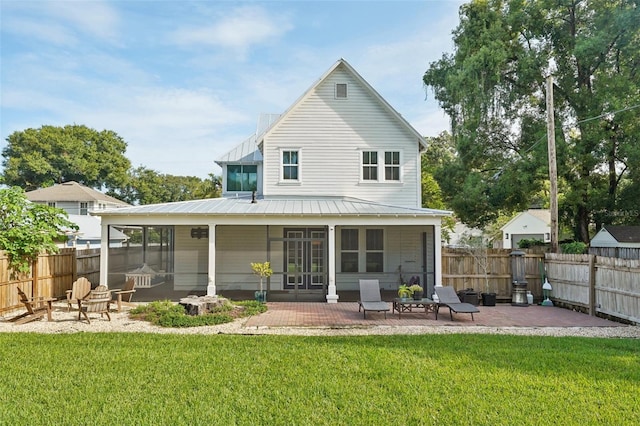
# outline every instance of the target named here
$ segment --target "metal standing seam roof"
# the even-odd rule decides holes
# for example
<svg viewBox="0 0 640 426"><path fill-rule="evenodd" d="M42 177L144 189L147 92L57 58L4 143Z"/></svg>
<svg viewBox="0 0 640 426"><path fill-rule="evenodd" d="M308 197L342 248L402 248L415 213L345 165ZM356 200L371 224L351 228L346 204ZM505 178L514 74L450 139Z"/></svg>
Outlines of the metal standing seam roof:
<svg viewBox="0 0 640 426"><path fill-rule="evenodd" d="M416 208L389 205L350 198L258 198L256 203L252 203L250 197L235 197L231 198L218 198L138 206L105 210L93 213L100 216L173 215L295 215L322 216L403 216L408 217L423 216L427 217L442 216L449 216L451 212L443 210Z"/></svg>

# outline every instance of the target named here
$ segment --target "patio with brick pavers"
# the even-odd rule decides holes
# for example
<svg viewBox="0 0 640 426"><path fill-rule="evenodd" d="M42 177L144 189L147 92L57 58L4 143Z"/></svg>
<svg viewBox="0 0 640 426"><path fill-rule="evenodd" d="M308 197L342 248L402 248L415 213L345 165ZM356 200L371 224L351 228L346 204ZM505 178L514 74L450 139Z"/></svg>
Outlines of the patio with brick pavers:
<svg viewBox="0 0 640 426"><path fill-rule="evenodd" d="M449 326L530 327L611 327L626 326L625 324L558 307L549 307L534 305L523 307L500 304L492 307L478 306L480 313L475 313L473 322L470 314L453 314L453 322L447 308L441 308L436 321L434 313L425 314L423 309L410 312L403 312L400 319L398 313L387 312L386 319L384 313L368 312L367 317L363 319L363 313L358 311L358 304L354 302L341 302L334 304L306 302L268 302L268 312L249 318L246 327L337 327L382 326Z"/></svg>

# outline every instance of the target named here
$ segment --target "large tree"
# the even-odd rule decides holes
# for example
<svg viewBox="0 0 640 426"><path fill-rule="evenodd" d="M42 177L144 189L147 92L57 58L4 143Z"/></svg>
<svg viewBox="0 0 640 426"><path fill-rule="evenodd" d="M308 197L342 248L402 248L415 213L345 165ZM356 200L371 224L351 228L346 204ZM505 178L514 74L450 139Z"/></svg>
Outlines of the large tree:
<svg viewBox="0 0 640 426"><path fill-rule="evenodd" d="M547 174L545 77L553 72L561 219L572 228L577 239L588 242L590 223L613 222L618 211L629 222L639 219L638 211L628 204L640 190L640 174L638 170L640 123L638 116L640 97L640 0L486 0L471 2L460 7L460 24L454 32L455 52L431 64L422 79L451 118L453 135L459 155L453 165L437 176L446 199L459 217L473 225L482 225L495 219L501 212L525 208L530 204L537 204L546 187Z"/></svg>
<svg viewBox="0 0 640 426"><path fill-rule="evenodd" d="M220 177L210 174L208 179L202 179L192 176L178 176L160 173L154 170L142 166L132 170L128 183L124 189L109 194L133 204L150 204L183 201L198 199L221 197L221 184Z"/></svg>
<svg viewBox="0 0 640 426"><path fill-rule="evenodd" d="M2 151L4 171L2 175L3 183L10 186L18 186L28 191L67 181L76 181L89 187L113 189L120 188L126 183L131 165L125 154L127 143L114 132L109 130L97 131L82 125L68 125L63 127L43 126L38 129L27 129L23 131L16 131L7 138L8 145Z"/></svg>
<svg viewBox="0 0 640 426"><path fill-rule="evenodd" d="M14 273L29 273L31 262L37 257L40 252L57 252L56 240L65 241L64 230L78 230L77 226L68 220L68 215L62 210L42 204L32 203L28 201L23 190L19 186L6 189L0 189L0 250L6 251L9 257L9 263Z"/></svg>

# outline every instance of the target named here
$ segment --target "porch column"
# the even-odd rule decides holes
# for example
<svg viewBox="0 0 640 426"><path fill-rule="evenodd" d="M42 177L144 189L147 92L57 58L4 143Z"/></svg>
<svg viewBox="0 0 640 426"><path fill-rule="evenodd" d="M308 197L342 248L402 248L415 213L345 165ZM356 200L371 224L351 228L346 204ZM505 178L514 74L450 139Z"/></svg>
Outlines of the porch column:
<svg viewBox="0 0 640 426"><path fill-rule="evenodd" d="M327 256L328 280L328 284L327 303L337 303L338 297L336 290L336 278L335 243L335 225L328 225L328 247Z"/></svg>
<svg viewBox="0 0 640 426"><path fill-rule="evenodd" d="M434 226L434 251L435 261L434 266L435 282L435 286L442 286L442 256L441 229L441 225L439 224Z"/></svg>
<svg viewBox="0 0 640 426"><path fill-rule="evenodd" d="M108 266L109 244L109 225L101 224L101 237L100 260L100 267L99 284L104 285L108 287Z"/></svg>
<svg viewBox="0 0 640 426"><path fill-rule="evenodd" d="M215 236L216 224L209 224L208 257L208 278L207 295L212 296L216 295L215 275L216 257L216 234Z"/></svg>

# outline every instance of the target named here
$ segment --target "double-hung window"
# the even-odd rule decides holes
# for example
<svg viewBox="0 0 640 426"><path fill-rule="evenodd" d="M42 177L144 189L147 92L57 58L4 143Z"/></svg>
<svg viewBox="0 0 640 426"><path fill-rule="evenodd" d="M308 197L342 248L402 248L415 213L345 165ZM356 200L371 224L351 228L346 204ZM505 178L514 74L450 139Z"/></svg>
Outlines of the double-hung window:
<svg viewBox="0 0 640 426"><path fill-rule="evenodd" d="M82 215L88 215L88 202L80 202L80 210L79 214Z"/></svg>
<svg viewBox="0 0 640 426"><path fill-rule="evenodd" d="M362 180L367 181L378 181L378 153L375 151L362 151Z"/></svg>
<svg viewBox="0 0 640 426"><path fill-rule="evenodd" d="M282 181L299 181L299 150L282 150Z"/></svg>
<svg viewBox="0 0 640 426"><path fill-rule="evenodd" d="M400 181L400 152L396 151L385 151L385 181Z"/></svg>
<svg viewBox="0 0 640 426"><path fill-rule="evenodd" d="M238 191L257 191L257 165L227 165L227 182L226 180L227 191L231 192Z"/></svg>
<svg viewBox="0 0 640 426"><path fill-rule="evenodd" d="M359 261L358 263L359 255L359 234L358 229L341 229L341 272L359 272Z"/></svg>
<svg viewBox="0 0 640 426"><path fill-rule="evenodd" d="M384 258L384 252L383 229L366 229L366 272L383 272Z"/></svg>

